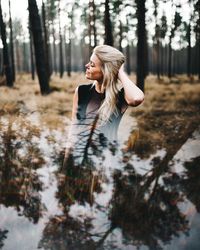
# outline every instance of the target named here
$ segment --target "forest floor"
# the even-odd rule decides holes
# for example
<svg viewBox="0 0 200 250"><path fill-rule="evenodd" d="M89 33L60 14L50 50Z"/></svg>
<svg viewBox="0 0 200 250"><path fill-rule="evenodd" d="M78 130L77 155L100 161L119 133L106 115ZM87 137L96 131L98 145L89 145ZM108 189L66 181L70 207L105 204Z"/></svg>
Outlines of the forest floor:
<svg viewBox="0 0 200 250"><path fill-rule="evenodd" d="M189 80L185 75L178 75L170 80L165 77L159 80L155 76L151 75L147 77L145 85L145 100L143 104L137 107L129 109L129 114L137 119L139 131L139 138L134 149L137 154L143 158L147 157L159 148L165 148L172 157L177 151L191 135L194 130L200 125L200 82L195 78ZM50 84L52 91L48 96L41 96L39 86L37 79L33 81L29 75L23 74L17 75L17 79L14 88L8 88L5 86L0 86L0 116L14 120L19 119L24 119L28 116L33 115L39 116L39 122L36 126L45 126L51 129L57 129L64 131L66 127L70 122L73 94L75 89L78 84L87 82L83 74L74 72L70 78L65 75L62 80L57 76L53 76ZM130 77L135 81L135 74Z"/></svg>

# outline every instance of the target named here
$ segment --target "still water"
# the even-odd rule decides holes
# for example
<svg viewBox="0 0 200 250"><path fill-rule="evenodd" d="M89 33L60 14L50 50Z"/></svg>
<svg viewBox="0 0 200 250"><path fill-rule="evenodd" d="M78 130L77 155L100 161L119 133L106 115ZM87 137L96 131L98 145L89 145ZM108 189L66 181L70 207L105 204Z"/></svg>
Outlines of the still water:
<svg viewBox="0 0 200 250"><path fill-rule="evenodd" d="M191 137L187 140L170 160L166 160L168 155L165 149L159 149L147 158L143 158L137 155L133 150L138 134L136 121L125 119L125 123L121 125L120 131L126 128L127 133L119 134L119 144L93 141L87 146L80 139L77 148L78 153L70 153L65 165L63 166L64 151L66 144L68 127L66 125L66 131L52 130L42 127L31 119L14 120L1 118L0 123L0 249L7 250L34 250L39 249L66 250L93 249L146 250L150 249L179 250L195 250L200 249L199 239L200 235L200 198L199 194L200 188L200 128L194 131ZM124 143L129 137L129 141L124 147ZM126 123L133 124L129 128Z"/></svg>

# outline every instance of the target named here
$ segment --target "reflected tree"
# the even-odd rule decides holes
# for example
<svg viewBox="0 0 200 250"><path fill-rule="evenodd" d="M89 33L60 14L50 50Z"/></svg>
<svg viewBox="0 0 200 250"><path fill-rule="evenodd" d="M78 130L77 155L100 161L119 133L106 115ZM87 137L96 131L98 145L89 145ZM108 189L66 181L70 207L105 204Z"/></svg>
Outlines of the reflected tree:
<svg viewBox="0 0 200 250"><path fill-rule="evenodd" d="M180 181L181 184L185 193L186 194L188 199L195 205L198 212L199 214L200 212L200 196L199 198L200 185L199 181L200 175L200 166L199 168L200 157L195 158L189 162L185 162L184 166L186 170L184 178L181 178Z"/></svg>
<svg viewBox="0 0 200 250"><path fill-rule="evenodd" d="M165 186L161 186L156 180L149 185L148 179L148 175L143 176L136 173L133 166L128 163L124 168L126 175L121 171L116 171L115 176L114 174L115 185L110 218L114 227L118 227L122 229L122 233L128 244L133 244L137 246L146 245L150 247L150 249L161 249L162 243L170 243L173 236L177 236L181 232L187 232L188 228L188 223L184 214L181 213L176 203L182 198L179 192L175 189L165 188Z"/></svg>
<svg viewBox="0 0 200 250"><path fill-rule="evenodd" d="M29 124L22 122L18 124L11 119L10 119L7 126L4 124L0 124L1 129L2 131L1 135L0 158L0 204L6 205L6 207L10 206L15 207L19 214L22 214L31 220L36 223L42 214L44 208L41 202L41 198L39 193L42 189L42 184L36 172L36 170L44 164L44 160L38 147L32 141L33 136L39 135L39 131L35 128L31 128ZM21 132L22 130L24 134Z"/></svg>
<svg viewBox="0 0 200 250"><path fill-rule="evenodd" d="M6 234L7 236L8 230L1 230L0 228L0 249L3 248L4 245L3 242L7 237Z"/></svg>

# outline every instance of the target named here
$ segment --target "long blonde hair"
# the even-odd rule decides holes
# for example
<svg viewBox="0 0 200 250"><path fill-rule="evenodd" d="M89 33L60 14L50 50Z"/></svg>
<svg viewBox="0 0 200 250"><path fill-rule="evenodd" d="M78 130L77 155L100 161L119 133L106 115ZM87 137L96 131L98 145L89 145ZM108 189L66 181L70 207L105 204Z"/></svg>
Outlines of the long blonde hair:
<svg viewBox="0 0 200 250"><path fill-rule="evenodd" d="M93 51L93 52L98 58L101 61L102 65L103 81L101 87L101 92L105 91L105 98L99 109L99 113L100 123L103 124L109 121L110 116L114 113L116 116L118 113L117 108L116 103L117 105L117 95L119 91L118 82L118 72L122 64L124 63L125 59L124 55L118 50L116 48L106 45L99 45L101 46L96 46Z"/></svg>

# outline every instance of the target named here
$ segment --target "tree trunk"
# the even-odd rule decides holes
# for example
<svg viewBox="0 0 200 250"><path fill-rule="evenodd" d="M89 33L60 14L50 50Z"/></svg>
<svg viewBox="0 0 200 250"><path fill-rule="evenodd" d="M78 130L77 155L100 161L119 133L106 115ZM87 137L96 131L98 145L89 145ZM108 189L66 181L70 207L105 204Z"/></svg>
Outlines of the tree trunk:
<svg viewBox="0 0 200 250"><path fill-rule="evenodd" d="M146 37L145 18L145 11L146 13L145 4L145 0L143 1L138 0L136 1L137 7L137 17L138 21L137 26L137 34L138 38L137 49L137 84L139 88L143 91L144 91L145 77L146 77L147 69L147 44Z"/></svg>
<svg viewBox="0 0 200 250"><path fill-rule="evenodd" d="M113 41L112 26L110 18L110 11L109 4L109 0L105 0L105 10L104 21L105 35L105 39L104 43L108 45L113 46Z"/></svg>
<svg viewBox="0 0 200 250"><path fill-rule="evenodd" d="M120 21L119 30L119 49L122 53L122 39L123 39L122 35L123 31L122 28L122 23L120 19L119 23Z"/></svg>
<svg viewBox="0 0 200 250"><path fill-rule="evenodd" d="M15 67L14 52L13 37L12 21L11 10L10 0L9 1L9 19L10 35L10 45L11 55L11 59L12 75L12 79L14 83L15 81Z"/></svg>
<svg viewBox="0 0 200 250"><path fill-rule="evenodd" d="M33 45L33 41L31 31L30 34L30 53L31 67L31 72L32 80L36 79L35 78L35 70L34 57L34 53L33 49L34 51ZM30 26L30 21L29 24Z"/></svg>
<svg viewBox="0 0 200 250"><path fill-rule="evenodd" d="M60 78L62 78L64 73L64 69L63 56L63 40L61 30L61 24L60 9L60 0L59 3L59 10L58 8L59 14L59 41L60 39L59 46L59 55L60 53L59 62L59 66Z"/></svg>
<svg viewBox="0 0 200 250"><path fill-rule="evenodd" d="M53 43L53 64L54 72L57 73L57 52L56 41L55 30L54 26L54 22L52 23L53 29L52 28Z"/></svg>
<svg viewBox="0 0 200 250"><path fill-rule="evenodd" d="M128 75L130 75L131 71L130 64L130 47L128 42L126 49L126 70Z"/></svg>
<svg viewBox="0 0 200 250"><path fill-rule="evenodd" d="M28 58L27 54L27 50L25 41L25 37L24 36L23 47L23 72L28 73L28 63L27 58Z"/></svg>
<svg viewBox="0 0 200 250"><path fill-rule="evenodd" d="M160 52L160 73L163 77L164 73L164 54L163 56L164 52L164 49L161 43Z"/></svg>
<svg viewBox="0 0 200 250"><path fill-rule="evenodd" d="M89 25L88 29L89 41L89 54L91 54L93 49L97 44L96 31L96 23L95 25L96 21L95 10L96 9L95 5L94 0L90 0L89 3Z"/></svg>
<svg viewBox="0 0 200 250"><path fill-rule="evenodd" d="M191 25L189 22L187 33L187 39L188 43L187 50L187 76L190 77L191 75Z"/></svg>
<svg viewBox="0 0 200 250"><path fill-rule="evenodd" d="M0 29L1 35L3 46L3 65L6 77L7 82L7 86L12 87L13 87L13 79L10 64L9 59L8 48L6 38L6 30L5 25L3 19L2 13L1 2L0 3Z"/></svg>
<svg viewBox="0 0 200 250"><path fill-rule="evenodd" d="M168 77L171 78L172 74L172 69L171 65L172 59L172 51L171 44L172 38L170 35L169 45L168 50L169 48L168 54L169 52L168 57Z"/></svg>
<svg viewBox="0 0 200 250"><path fill-rule="evenodd" d="M70 26L68 29L69 39L67 43L66 42L65 40L65 48L66 60L66 64L67 74L70 78L71 76L71 33ZM66 31L65 32L66 34Z"/></svg>
<svg viewBox="0 0 200 250"><path fill-rule="evenodd" d="M157 78L160 79L160 44L159 37L157 34L156 39L156 66Z"/></svg>
<svg viewBox="0 0 200 250"><path fill-rule="evenodd" d="M50 68L50 58L49 54L50 52L49 48L48 33L46 22L46 16L45 5L43 1L42 2L42 23L44 35L44 41L45 55L46 61L45 59L46 65L46 69L48 76L49 80L51 75Z"/></svg>
<svg viewBox="0 0 200 250"><path fill-rule="evenodd" d="M42 94L47 94L50 92L49 83L48 77L46 69L44 45L44 41L42 35L42 30L40 18L36 0L28 0L28 5L30 20L30 27L33 37L35 55L36 67L39 80L40 88Z"/></svg>

